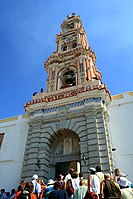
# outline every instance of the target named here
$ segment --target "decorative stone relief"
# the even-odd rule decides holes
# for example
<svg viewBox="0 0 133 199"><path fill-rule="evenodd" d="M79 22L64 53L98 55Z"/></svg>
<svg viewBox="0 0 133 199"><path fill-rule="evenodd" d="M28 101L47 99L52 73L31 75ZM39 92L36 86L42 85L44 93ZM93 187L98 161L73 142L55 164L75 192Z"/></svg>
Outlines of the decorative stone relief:
<svg viewBox="0 0 133 199"><path fill-rule="evenodd" d="M63 154L63 141L61 141L58 145L55 151L55 153L56 155Z"/></svg>
<svg viewBox="0 0 133 199"><path fill-rule="evenodd" d="M55 154L57 155L64 154L79 153L80 151L80 147L78 142L76 142L78 141L72 138L65 138L65 139L58 143L58 144L55 150Z"/></svg>
<svg viewBox="0 0 133 199"><path fill-rule="evenodd" d="M75 153L79 153L80 152L80 148L79 143L75 140L73 140L72 148L72 152Z"/></svg>
<svg viewBox="0 0 133 199"><path fill-rule="evenodd" d="M68 154L72 153L72 138L65 138L64 141L64 154Z"/></svg>
<svg viewBox="0 0 133 199"><path fill-rule="evenodd" d="M58 112L57 110L57 115L65 114L63 115L65 115L70 112L70 107L67 105L59 107Z"/></svg>

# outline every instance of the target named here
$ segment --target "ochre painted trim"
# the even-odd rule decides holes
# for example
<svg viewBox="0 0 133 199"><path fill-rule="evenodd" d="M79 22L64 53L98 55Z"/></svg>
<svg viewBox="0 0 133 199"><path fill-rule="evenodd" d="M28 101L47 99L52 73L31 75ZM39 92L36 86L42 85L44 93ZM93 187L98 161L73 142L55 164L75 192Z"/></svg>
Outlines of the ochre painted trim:
<svg viewBox="0 0 133 199"><path fill-rule="evenodd" d="M7 125L3 122L4 123L0 123L4 125L5 126L0 126L0 128L4 128L9 127L16 126L16 124L7 124Z"/></svg>
<svg viewBox="0 0 133 199"><path fill-rule="evenodd" d="M3 163L7 163L14 162L14 160L0 160L0 164Z"/></svg>
<svg viewBox="0 0 133 199"><path fill-rule="evenodd" d="M111 99L114 100L123 99L124 98L123 94L118 94L120 95L111 96Z"/></svg>
<svg viewBox="0 0 133 199"><path fill-rule="evenodd" d="M13 121L18 120L18 116L14 116L14 117L3 119L0 120L0 123L10 122Z"/></svg>
<svg viewBox="0 0 133 199"><path fill-rule="evenodd" d="M29 118L29 115L27 113L26 115L22 115L22 119Z"/></svg>
<svg viewBox="0 0 133 199"><path fill-rule="evenodd" d="M130 96L133 96L133 92L128 92L129 97Z"/></svg>

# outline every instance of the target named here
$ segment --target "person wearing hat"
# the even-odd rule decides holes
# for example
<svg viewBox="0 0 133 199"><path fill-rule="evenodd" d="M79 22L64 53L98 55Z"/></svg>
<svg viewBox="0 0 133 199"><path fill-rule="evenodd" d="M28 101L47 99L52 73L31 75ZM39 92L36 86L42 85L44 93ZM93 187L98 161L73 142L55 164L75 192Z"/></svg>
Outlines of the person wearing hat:
<svg viewBox="0 0 133 199"><path fill-rule="evenodd" d="M128 175L123 173L120 173L120 177L125 177L126 178L128 182L128 186L132 188L133 188L133 183L129 180L127 178ZM119 184L119 181L118 182Z"/></svg>
<svg viewBox="0 0 133 199"><path fill-rule="evenodd" d="M36 196L37 199L39 199L41 192L41 185L37 182L38 178L38 175L36 174L35 173L32 177L32 181L31 182L33 183L34 189L33 187L33 192Z"/></svg>
<svg viewBox="0 0 133 199"><path fill-rule="evenodd" d="M91 193L93 192L96 196L95 198L99 199L97 198L99 198L100 190L100 182L98 176L96 174L96 169L92 167L93 168L90 168L88 172L89 172L88 181L88 192Z"/></svg>
<svg viewBox="0 0 133 199"><path fill-rule="evenodd" d="M44 198L44 199L48 199L48 197L50 193L51 192L55 190L54 187L54 183L56 182L52 179L49 179L47 185L47 186L44 191L44 196L43 194Z"/></svg>
<svg viewBox="0 0 133 199"><path fill-rule="evenodd" d="M120 187L121 191L122 199L133 199L133 192L132 188L128 186L128 180L124 177L120 177L119 182Z"/></svg>

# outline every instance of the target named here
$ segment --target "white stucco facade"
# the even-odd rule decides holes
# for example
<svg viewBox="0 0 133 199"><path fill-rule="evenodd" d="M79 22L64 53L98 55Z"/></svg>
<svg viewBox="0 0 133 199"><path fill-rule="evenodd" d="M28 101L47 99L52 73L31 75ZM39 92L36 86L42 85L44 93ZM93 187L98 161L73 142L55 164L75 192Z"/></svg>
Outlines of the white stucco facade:
<svg viewBox="0 0 133 199"><path fill-rule="evenodd" d="M17 188L18 185L20 180L20 176L22 165L27 136L28 128L28 120L30 120L23 115L21 115L16 117L0 120L0 133L4 133L4 137L0 151L0 188L5 188L7 192L8 191L11 191L12 188Z"/></svg>
<svg viewBox="0 0 133 199"><path fill-rule="evenodd" d="M113 147L117 148L116 149L116 151L114 151L114 156L115 166L119 168L120 168L121 172L127 174L128 174L128 179L132 181L133 183L133 174L132 170L133 160L133 149L132 145L133 139L133 92L127 92L112 97L113 100L109 106L110 130L112 139Z"/></svg>
<svg viewBox="0 0 133 199"><path fill-rule="evenodd" d="M112 102L108 107L109 119L110 131L112 140L112 144L117 150L113 152L114 158L115 166L120 168L121 172L128 174L128 179L133 182L132 166L133 164L133 149L132 145L133 135L133 120L132 122L133 114L133 92L127 92L112 97ZM5 133L4 137L0 151L0 188L5 188L8 192L13 188L17 188L20 178L21 171L24 154L25 147L27 138L29 118L25 115L18 116L6 119L0 120L0 133Z"/></svg>

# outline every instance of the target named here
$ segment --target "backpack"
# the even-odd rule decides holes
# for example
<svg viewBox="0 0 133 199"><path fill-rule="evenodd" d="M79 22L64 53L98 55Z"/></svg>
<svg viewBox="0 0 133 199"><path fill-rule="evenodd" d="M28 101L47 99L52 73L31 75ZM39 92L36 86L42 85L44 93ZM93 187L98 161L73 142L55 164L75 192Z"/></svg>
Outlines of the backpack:
<svg viewBox="0 0 133 199"><path fill-rule="evenodd" d="M74 188L72 187L72 183L71 179L68 179L67 183L67 187L66 191L68 195L68 197L71 197L74 193Z"/></svg>
<svg viewBox="0 0 133 199"><path fill-rule="evenodd" d="M21 192L17 198L18 199L30 199L30 193L26 190L25 190L21 191Z"/></svg>
<svg viewBox="0 0 133 199"><path fill-rule="evenodd" d="M93 192L88 192L88 190L84 198L82 199L98 199L98 196Z"/></svg>
<svg viewBox="0 0 133 199"><path fill-rule="evenodd" d="M111 180L110 181L108 180L103 181L105 182L105 185L107 189L107 194L108 192L109 197L114 197L118 198L121 194L120 188L119 188L118 184Z"/></svg>

